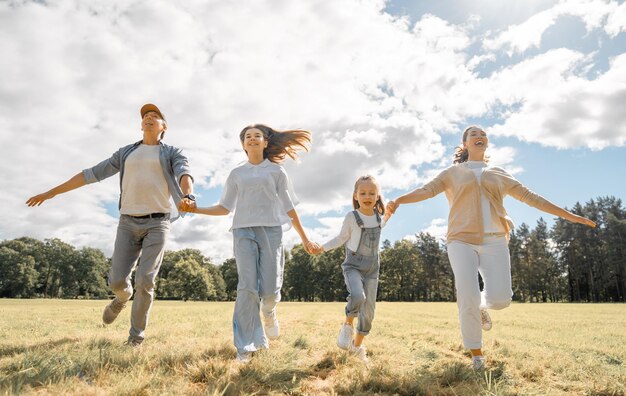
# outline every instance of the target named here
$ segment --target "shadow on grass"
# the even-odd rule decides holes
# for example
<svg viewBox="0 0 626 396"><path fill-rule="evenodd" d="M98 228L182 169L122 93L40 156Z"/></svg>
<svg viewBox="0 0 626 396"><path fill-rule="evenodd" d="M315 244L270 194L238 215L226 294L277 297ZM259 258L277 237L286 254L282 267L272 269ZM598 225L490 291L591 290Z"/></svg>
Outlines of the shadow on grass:
<svg viewBox="0 0 626 396"><path fill-rule="evenodd" d="M117 372L124 371L137 366L147 366L148 358L139 353L129 353L130 347L121 344L117 347L107 338L95 338L87 341L71 338L63 338L31 346L13 348L14 353L11 357L2 367L0 371L0 391L8 391L12 394L18 394L29 388L45 387L49 385L63 382L70 378L77 378L89 384L102 372Z"/></svg>
<svg viewBox="0 0 626 396"><path fill-rule="evenodd" d="M359 367L356 361L349 375L344 375L345 380L336 382L333 387L333 391L339 395L360 395L383 394L406 395L430 395L489 394L496 395L503 394L502 390L507 382L503 364L498 364L483 371L475 371L468 362L463 361L443 362L430 366L415 367L405 371L400 371L390 366L370 361L370 368ZM324 367L329 366L326 357L318 364ZM317 375L322 374L321 378L330 374L320 370ZM336 366L341 365L335 360Z"/></svg>
<svg viewBox="0 0 626 396"><path fill-rule="evenodd" d="M212 359L195 371L192 380L196 382L202 382L215 392L221 390L226 395L246 394L252 392L260 394L315 394L315 384L325 384L325 392L341 395L367 395L378 394L415 395L502 394L506 380L504 364L495 364L486 371L474 371L469 361L440 362L431 366L416 367L403 371L386 363L377 363L373 358L368 367L349 354L341 351L329 351L312 364L303 367L291 363L291 359L273 361L270 356L261 354L257 356L248 364L236 366L231 370L222 360Z"/></svg>
<svg viewBox="0 0 626 396"><path fill-rule="evenodd" d="M79 338L64 337L57 340L47 341L32 345L22 345L18 346L10 345L0 345L0 358L17 354L32 352L36 350L53 348L67 344L72 343L79 343Z"/></svg>
<svg viewBox="0 0 626 396"><path fill-rule="evenodd" d="M302 366L301 357L311 357L311 349L296 348L288 352L260 351L248 365L235 363L235 349L229 344L221 344L196 352L170 350L154 355L152 350L142 351L114 345L108 338L94 338L84 343L84 348L71 347L66 353L59 352L59 347L69 343L77 343L75 339L66 338L35 346L24 347L19 351L28 352L16 357L2 368L0 375L0 391L17 394L33 388L44 387L74 377L91 384L98 378L117 375L138 368L158 368L160 373L168 378L182 375L195 385L203 388L204 394L231 395L254 392L260 394L314 394L317 390L342 395L360 395L383 394L414 395L503 394L508 381L504 362L492 361L486 372L478 372L471 369L469 360L435 360L427 365L418 365L402 368L395 367L388 361L377 361L376 354L372 355L368 367L353 356L343 351L328 351ZM304 345L306 340L297 343Z"/></svg>

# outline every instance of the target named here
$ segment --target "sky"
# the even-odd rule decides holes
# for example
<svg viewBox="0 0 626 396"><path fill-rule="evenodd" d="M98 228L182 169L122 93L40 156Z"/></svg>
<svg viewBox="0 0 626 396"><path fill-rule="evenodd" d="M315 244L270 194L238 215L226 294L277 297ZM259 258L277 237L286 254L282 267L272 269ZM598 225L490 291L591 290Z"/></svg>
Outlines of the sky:
<svg viewBox="0 0 626 396"><path fill-rule="evenodd" d="M351 210L352 189L358 176L370 174L378 178L384 199L391 199L423 185L452 163L452 155L466 125L479 124L488 132L490 164L504 167L526 186L564 208L602 196L626 197L623 172L626 164L626 6L623 1L480 0L467 2L449 0L339 0L168 1L160 0L38 1L12 0L0 2L0 144L2 148L0 206L4 210L0 240L28 236L40 239L58 238L77 247L90 246L112 253L118 218L118 176L58 196L33 209L24 202L107 158L120 147L141 139L139 108L145 103L156 103L169 120L165 143L181 147L190 160L199 206L216 204L229 171L246 159L238 139L239 131L248 124L264 123L278 129L302 128L313 132L312 150L284 163L301 203L296 207L311 240L323 242L338 234L344 215ZM231 216L215 217L196 215L173 222L167 249L196 248L219 263L232 256ZM383 232L383 238L395 241L425 231L443 239L449 206L443 194L426 201L400 207ZM555 218L508 197L504 204L517 226L524 223L533 227L541 216L551 225ZM284 241L288 249L300 240L294 229L285 232Z"/></svg>

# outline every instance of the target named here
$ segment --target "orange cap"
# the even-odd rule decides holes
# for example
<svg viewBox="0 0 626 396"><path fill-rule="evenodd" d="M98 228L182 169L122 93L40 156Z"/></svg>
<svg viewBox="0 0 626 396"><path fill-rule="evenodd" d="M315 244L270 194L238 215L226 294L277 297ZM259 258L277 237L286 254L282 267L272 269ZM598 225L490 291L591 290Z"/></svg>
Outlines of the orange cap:
<svg viewBox="0 0 626 396"><path fill-rule="evenodd" d="M151 111L156 112L165 122L166 120L164 116L157 106L153 104L146 104L141 107L140 114L142 119L146 113Z"/></svg>

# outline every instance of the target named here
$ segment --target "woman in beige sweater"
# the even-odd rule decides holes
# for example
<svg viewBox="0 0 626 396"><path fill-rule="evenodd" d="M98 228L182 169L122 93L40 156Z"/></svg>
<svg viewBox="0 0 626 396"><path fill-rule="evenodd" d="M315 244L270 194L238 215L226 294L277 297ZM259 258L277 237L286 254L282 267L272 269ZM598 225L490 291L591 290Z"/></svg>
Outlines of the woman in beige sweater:
<svg viewBox="0 0 626 396"><path fill-rule="evenodd" d="M424 186L387 203L387 212L393 214L399 205L423 201L445 191L450 207L448 222L447 243L448 255L454 274L461 331L465 348L471 351L473 368L484 369L485 360L482 353L482 330L490 330L493 325L486 309L503 309L510 305L512 293L508 240L513 224L503 205L503 199L507 195L545 212L573 222L595 227L595 223L591 220L574 214L554 204L531 191L500 167L487 166L485 154L488 144L487 134L481 127L472 126L463 131L462 145L457 148L453 164ZM478 281L478 272L483 280L484 288L481 294Z"/></svg>

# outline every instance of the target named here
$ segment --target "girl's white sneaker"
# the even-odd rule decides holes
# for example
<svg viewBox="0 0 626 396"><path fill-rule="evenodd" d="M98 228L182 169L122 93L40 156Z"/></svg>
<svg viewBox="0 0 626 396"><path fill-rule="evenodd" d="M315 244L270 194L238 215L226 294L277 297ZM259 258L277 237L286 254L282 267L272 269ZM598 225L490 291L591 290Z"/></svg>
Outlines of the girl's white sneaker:
<svg viewBox="0 0 626 396"><path fill-rule="evenodd" d="M351 343L350 346L350 352L366 364L368 361L366 350L366 347L363 345L358 346L358 347L353 344L355 343Z"/></svg>
<svg viewBox="0 0 626 396"><path fill-rule="evenodd" d="M280 334L280 327L275 311L270 315L264 317L264 328L266 335L270 340L274 340L279 338Z"/></svg>
<svg viewBox="0 0 626 396"><path fill-rule="evenodd" d="M485 367L485 360L484 356L472 356L472 365L474 370L483 370Z"/></svg>
<svg viewBox="0 0 626 396"><path fill-rule="evenodd" d="M251 361L252 357L252 353L250 352L242 352L244 353L237 352L236 360L241 363L247 363Z"/></svg>
<svg viewBox="0 0 626 396"><path fill-rule="evenodd" d="M347 350L351 345L353 340L354 334L354 330L352 326L346 323L344 323L341 328L339 334L337 338L337 346L342 349Z"/></svg>

